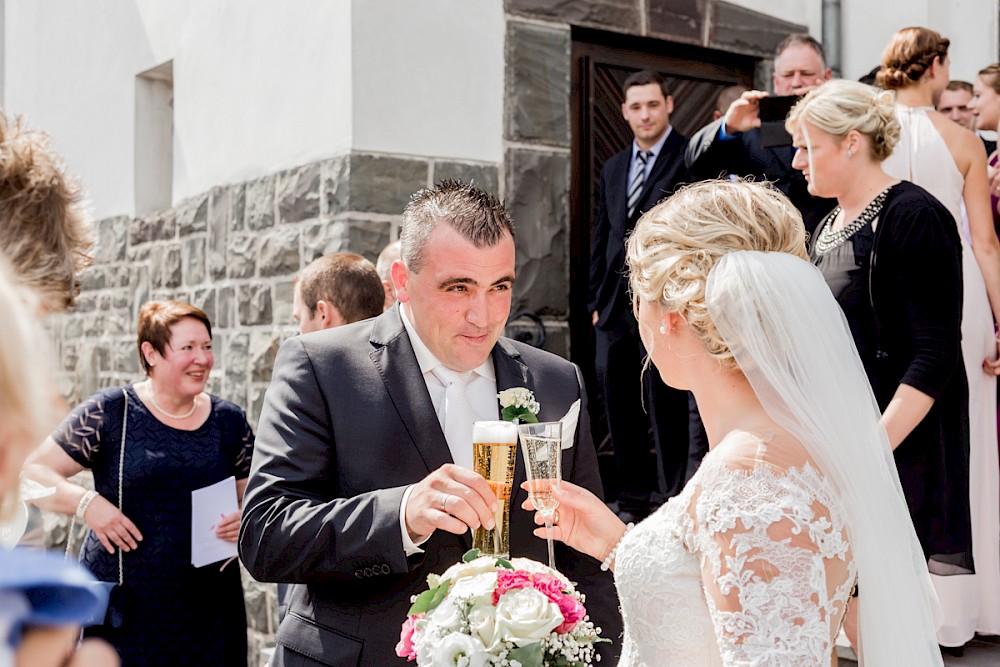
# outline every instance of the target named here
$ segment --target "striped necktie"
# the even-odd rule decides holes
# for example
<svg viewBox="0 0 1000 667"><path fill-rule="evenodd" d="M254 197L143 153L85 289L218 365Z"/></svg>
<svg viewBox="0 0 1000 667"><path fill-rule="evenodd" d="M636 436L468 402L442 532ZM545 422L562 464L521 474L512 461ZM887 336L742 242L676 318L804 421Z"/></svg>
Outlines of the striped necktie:
<svg viewBox="0 0 1000 667"><path fill-rule="evenodd" d="M645 167L650 153L645 151L639 150L636 155L635 173L631 180L628 192L628 216L631 218L638 203L643 188L645 176Z"/></svg>

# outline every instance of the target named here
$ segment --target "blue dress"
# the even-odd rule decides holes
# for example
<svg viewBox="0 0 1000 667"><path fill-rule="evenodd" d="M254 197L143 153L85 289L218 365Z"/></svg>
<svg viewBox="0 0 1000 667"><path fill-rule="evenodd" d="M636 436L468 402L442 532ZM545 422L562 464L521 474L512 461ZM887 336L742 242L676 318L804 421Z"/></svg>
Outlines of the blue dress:
<svg viewBox="0 0 1000 667"><path fill-rule="evenodd" d="M125 394L128 398L128 420L123 471L123 511L144 536L137 549L123 554L122 627L99 626L87 629L86 634L105 638L117 648L124 667L191 664L246 667L247 650L246 617L238 563L232 561L220 573L220 562L195 569L191 564L191 492L233 476L239 480L248 477L254 437L241 408L212 395L210 417L197 429L189 432L172 428L155 419L130 386L100 390L73 410L52 436L70 457L93 472L97 491L112 504L118 505L118 467ZM99 580L118 581L118 557L107 552L91 531L83 547L81 561Z"/></svg>

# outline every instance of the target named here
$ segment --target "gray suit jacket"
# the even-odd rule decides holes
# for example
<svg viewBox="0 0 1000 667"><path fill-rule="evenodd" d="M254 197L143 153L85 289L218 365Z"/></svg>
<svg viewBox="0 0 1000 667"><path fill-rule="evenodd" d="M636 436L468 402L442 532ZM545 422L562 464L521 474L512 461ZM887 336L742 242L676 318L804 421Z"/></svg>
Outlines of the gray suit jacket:
<svg viewBox="0 0 1000 667"><path fill-rule="evenodd" d="M439 573L458 560L471 545L471 538L438 531L422 546L426 553L405 557L398 516L404 489L452 459L397 307L372 320L289 339L281 346L261 414L251 472L244 500L239 546L242 561L257 580L298 583L289 596L287 614L278 629L275 665L382 666L397 663L394 648L412 596L425 588L427 573ZM502 338L492 352L499 390L522 385L533 390L541 406L539 420L558 420L578 398L583 402L574 447L564 452L562 476L601 495L601 486L580 373L576 366L557 356ZM620 649L621 620L612 579L591 559L564 547L557 550L557 566L586 592L588 611L614 645L601 644L606 664L613 664ZM532 514L519 508L527 494L518 487L526 477L519 452L511 504L511 553L545 562L545 542L533 536Z"/></svg>

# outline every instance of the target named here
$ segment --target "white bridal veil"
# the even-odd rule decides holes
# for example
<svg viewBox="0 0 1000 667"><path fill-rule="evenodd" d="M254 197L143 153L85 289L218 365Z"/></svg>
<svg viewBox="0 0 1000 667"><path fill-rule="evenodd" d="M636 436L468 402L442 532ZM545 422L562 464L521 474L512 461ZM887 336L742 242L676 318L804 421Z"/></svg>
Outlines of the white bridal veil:
<svg viewBox="0 0 1000 667"><path fill-rule="evenodd" d="M711 270L705 292L710 315L769 416L800 441L835 490L844 511L857 570L860 597L851 604L859 604L859 659L869 667L942 665L935 634L938 607L924 557L913 528L885 431L880 423L880 413L844 315L817 268L803 260L785 253L738 251L728 254Z"/></svg>

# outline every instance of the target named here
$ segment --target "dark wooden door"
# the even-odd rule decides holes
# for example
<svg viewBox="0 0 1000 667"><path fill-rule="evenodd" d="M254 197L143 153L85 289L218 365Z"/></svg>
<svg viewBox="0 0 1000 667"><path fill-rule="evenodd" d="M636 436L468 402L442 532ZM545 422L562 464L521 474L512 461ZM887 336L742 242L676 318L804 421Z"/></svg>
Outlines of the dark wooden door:
<svg viewBox="0 0 1000 667"><path fill-rule="evenodd" d="M597 203L599 175L603 164L632 141L632 133L621 113L621 85L631 73L645 68L660 72L667 80L675 106L670 120L674 130L688 137L711 120L717 94L725 87L736 84L752 87L757 59L693 46L582 29L574 29L572 47L572 98L571 195L570 331L572 358L583 370L588 388L594 434L600 455L610 453L602 401L594 370L593 332L587 307L590 248ZM616 494L616 485L606 463L602 467L609 497Z"/></svg>

